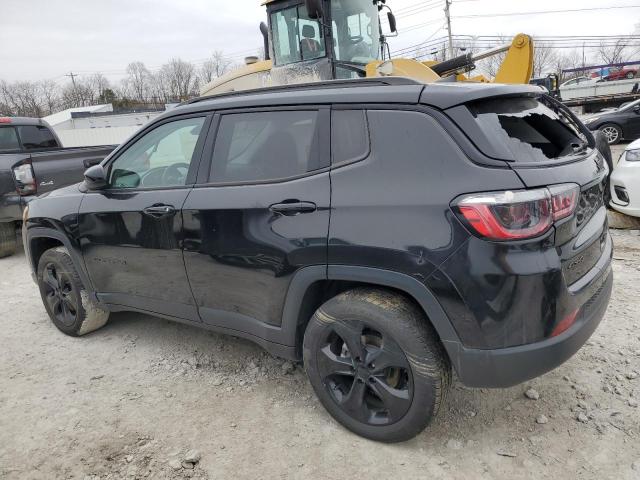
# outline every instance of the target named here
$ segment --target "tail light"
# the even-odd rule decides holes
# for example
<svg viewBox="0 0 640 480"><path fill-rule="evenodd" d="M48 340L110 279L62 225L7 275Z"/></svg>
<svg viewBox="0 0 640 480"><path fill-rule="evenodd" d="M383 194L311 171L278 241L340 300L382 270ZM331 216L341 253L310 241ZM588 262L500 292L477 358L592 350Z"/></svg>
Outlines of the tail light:
<svg viewBox="0 0 640 480"><path fill-rule="evenodd" d="M519 240L533 238L541 235L548 231L555 222L572 215L576 207L579 191L579 186L575 184L565 184L532 190L495 192L467 195L459 198L453 206L464 220L476 233L485 238L498 241Z"/></svg>
<svg viewBox="0 0 640 480"><path fill-rule="evenodd" d="M23 163L13 168L13 173L16 183L16 190L19 195L23 196L36 194L37 188L35 176L32 167L30 163Z"/></svg>
<svg viewBox="0 0 640 480"><path fill-rule="evenodd" d="M575 322L581 309L576 309L564 317L561 321L557 323L550 335L551 337L555 337L561 334L570 328Z"/></svg>

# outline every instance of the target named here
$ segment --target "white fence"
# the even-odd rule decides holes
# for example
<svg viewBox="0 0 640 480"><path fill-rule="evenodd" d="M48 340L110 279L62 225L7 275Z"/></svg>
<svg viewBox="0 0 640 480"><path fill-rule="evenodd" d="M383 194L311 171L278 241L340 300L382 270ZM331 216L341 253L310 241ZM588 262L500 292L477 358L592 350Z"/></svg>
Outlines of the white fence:
<svg viewBox="0 0 640 480"><path fill-rule="evenodd" d="M66 130L53 128L59 137L64 147L76 147L106 145L116 145L123 142L141 128L140 126L127 126L123 127L99 128L78 129Z"/></svg>

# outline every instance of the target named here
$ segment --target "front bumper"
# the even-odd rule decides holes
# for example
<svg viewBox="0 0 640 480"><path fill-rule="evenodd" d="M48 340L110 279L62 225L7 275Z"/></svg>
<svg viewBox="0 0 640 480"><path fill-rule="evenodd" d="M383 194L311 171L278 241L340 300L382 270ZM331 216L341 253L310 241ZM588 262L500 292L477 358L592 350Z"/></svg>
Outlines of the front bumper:
<svg viewBox="0 0 640 480"><path fill-rule="evenodd" d="M501 388L513 386L539 376L559 366L575 354L584 344L596 329L605 314L611 294L613 282L613 274L611 268L611 257L612 247L610 237L607 243L607 251L603 254L598 263L581 282L580 296L582 297L588 292L585 303L582 305L580 315L572 326L560 335L537 342L513 347L494 349L465 348L461 343L452 343L446 346L453 365L462 383L470 387L487 388Z"/></svg>
<svg viewBox="0 0 640 480"><path fill-rule="evenodd" d="M640 217L640 162L626 162L626 152L625 151L611 175L610 182L610 187L611 201L610 206L621 213L632 216ZM623 189L628 198L628 202L620 198L616 189Z"/></svg>

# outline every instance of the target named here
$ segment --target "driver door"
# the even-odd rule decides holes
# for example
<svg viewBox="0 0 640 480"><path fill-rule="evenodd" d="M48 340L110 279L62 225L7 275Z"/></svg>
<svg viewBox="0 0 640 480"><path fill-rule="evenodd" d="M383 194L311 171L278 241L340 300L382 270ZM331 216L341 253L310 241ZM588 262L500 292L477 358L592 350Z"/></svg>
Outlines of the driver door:
<svg viewBox="0 0 640 480"><path fill-rule="evenodd" d="M81 205L78 223L80 243L86 267L95 290L103 302L199 321L185 270L182 253L182 221L181 208L193 184L210 120L208 116L200 114L196 116L173 117L140 133L106 165L108 185L105 189L86 193Z"/></svg>

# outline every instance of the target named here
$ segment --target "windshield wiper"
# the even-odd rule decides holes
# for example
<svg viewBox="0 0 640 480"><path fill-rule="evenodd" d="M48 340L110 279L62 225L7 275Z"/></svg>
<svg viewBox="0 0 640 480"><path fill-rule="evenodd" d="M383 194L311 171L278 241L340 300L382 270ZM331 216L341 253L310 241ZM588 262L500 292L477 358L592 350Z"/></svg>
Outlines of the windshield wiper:
<svg viewBox="0 0 640 480"><path fill-rule="evenodd" d="M336 61L335 64L346 69L354 71L360 74L366 74L366 65L342 61Z"/></svg>

